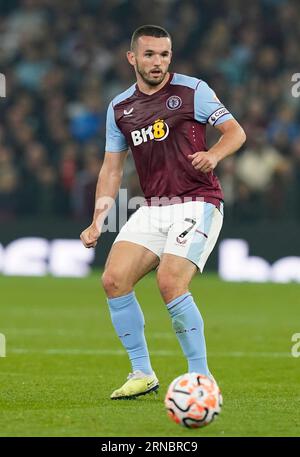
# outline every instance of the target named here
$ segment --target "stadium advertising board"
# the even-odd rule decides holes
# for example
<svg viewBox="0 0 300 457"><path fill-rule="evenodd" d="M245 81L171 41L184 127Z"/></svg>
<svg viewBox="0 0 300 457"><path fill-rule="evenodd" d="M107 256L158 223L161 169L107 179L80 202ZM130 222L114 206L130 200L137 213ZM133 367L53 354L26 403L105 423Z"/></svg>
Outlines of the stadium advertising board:
<svg viewBox="0 0 300 457"><path fill-rule="evenodd" d="M24 237L11 241L5 247L0 243L0 272L5 275L32 276L43 276L48 274L59 277L86 277L90 272L92 267L100 266L96 260L96 249L85 249L80 241L75 239L55 239L50 241L42 237ZM253 282L271 282L286 283L294 281L300 283L300 256L288 256L280 258L271 263L261 256L249 255L249 242L243 239L227 239L221 241L218 248L218 272L221 278L226 281L240 282L244 281Z"/></svg>

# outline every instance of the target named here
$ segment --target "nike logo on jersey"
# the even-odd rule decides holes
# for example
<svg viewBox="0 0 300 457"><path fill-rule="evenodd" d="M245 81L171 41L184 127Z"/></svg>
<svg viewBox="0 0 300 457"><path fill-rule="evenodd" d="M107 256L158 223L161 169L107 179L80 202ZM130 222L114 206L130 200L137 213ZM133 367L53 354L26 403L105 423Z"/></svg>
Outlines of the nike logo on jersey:
<svg viewBox="0 0 300 457"><path fill-rule="evenodd" d="M133 111L134 108L131 108L131 109L127 111L125 108L124 112L124 115L131 115Z"/></svg>

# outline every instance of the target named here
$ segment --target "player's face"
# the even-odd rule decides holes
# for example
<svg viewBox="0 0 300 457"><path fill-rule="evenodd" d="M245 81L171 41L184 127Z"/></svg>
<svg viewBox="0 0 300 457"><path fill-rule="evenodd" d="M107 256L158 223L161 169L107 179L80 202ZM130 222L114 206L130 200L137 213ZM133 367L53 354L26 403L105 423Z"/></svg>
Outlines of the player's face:
<svg viewBox="0 0 300 457"><path fill-rule="evenodd" d="M163 81L168 71L171 60L172 53L171 48L171 42L169 38L163 37L159 38L155 37L143 36L138 38L134 52L128 52L127 56L129 61L134 67L138 77L139 75L145 83L151 86L157 86Z"/></svg>

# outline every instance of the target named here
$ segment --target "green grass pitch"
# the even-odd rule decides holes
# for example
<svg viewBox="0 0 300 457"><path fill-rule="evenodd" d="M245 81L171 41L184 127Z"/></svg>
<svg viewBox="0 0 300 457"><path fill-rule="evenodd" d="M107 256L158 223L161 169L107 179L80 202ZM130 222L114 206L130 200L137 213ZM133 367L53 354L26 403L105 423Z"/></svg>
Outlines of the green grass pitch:
<svg viewBox="0 0 300 457"><path fill-rule="evenodd" d="M0 436L145 436L185 437L204 436L300 436L300 358L291 357L292 335L300 332L300 286L296 284L242 284L224 283L215 276L206 274L195 277L191 288L204 319L210 368L218 382L223 394L224 404L220 417L206 428L195 430L182 428L169 420L164 409L163 399L168 385L177 376L186 372L186 364L171 326L170 320L157 288L154 274L142 279L136 290L146 318L146 334L154 368L160 380L161 387L158 395L150 395L129 401L110 401L110 393L124 382L130 369L127 357L113 331L104 295L99 283L98 273L84 279L26 278L0 277L0 333L5 334L7 342L7 357L0 358Z"/></svg>

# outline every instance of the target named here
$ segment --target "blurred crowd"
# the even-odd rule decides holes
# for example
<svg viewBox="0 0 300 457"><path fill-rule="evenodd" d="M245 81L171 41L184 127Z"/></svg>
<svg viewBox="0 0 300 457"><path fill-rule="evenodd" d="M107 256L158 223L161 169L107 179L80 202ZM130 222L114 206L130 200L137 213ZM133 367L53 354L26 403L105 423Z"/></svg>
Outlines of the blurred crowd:
<svg viewBox="0 0 300 457"><path fill-rule="evenodd" d="M6 77L6 97L0 99L0 220L31 216L61 216L88 220L93 212L95 187L104 152L106 108L112 97L134 83L134 73L127 63L125 54L128 49L132 32L140 25L150 23L164 26L172 34L174 53L172 70L206 80L214 88L218 96L243 126L247 134L247 141L242 150L220 163L216 171L221 180L225 194L227 218L244 223L268 219L300 219L300 97L292 96L292 75L300 72L300 8L297 0L252 0L248 4L241 0L138 0L0 0L0 70ZM122 187L127 188L129 197L141 193L131 157L128 158ZM211 145L217 138L215 129L208 128L208 141Z"/></svg>

